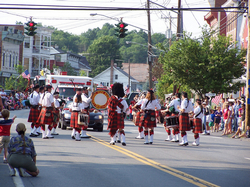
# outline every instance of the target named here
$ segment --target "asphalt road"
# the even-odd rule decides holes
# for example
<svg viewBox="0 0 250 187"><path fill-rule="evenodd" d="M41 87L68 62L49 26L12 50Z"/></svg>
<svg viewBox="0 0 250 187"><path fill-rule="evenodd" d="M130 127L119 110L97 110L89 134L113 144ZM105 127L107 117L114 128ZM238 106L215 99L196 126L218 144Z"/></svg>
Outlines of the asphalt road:
<svg viewBox="0 0 250 187"><path fill-rule="evenodd" d="M244 186L249 186L250 168L250 139L232 139L228 137L221 136L221 132L213 133L209 136L205 135L200 135L200 146L196 147L191 145L194 139L192 133L188 132L189 145L185 147L178 146L178 143L166 142L166 133L160 123L155 130L154 142L153 145L143 145L144 140L138 140L134 137L138 135L137 128L129 121L125 121L125 129L127 146L123 146L118 143L114 146L109 145L110 138L106 129L107 120L105 120L104 132L87 131L93 137L89 139L83 139L79 142L72 140L70 136L72 130L64 130L58 129L59 135L52 139L45 140L40 137L33 138L37 154L37 166L40 171L39 177L9 177L9 170L6 164L0 163L0 187L23 187L43 187L58 186L62 187L75 186L93 187L97 186L106 187L113 187L117 186L122 187L136 187L141 186L148 187L155 186L159 187L164 186ZM11 129L11 135L15 135L15 125L20 122L25 123L27 128L27 136L30 131L30 123L26 123L29 110L25 109L18 111L11 111L11 117L17 114L17 118ZM0 156L0 160L3 159L3 152Z"/></svg>

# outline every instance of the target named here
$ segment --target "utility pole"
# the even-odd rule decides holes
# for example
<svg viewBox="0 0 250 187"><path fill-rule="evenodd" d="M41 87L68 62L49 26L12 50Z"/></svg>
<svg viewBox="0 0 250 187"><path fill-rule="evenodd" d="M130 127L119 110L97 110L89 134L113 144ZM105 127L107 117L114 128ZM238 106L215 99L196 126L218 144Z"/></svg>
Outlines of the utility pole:
<svg viewBox="0 0 250 187"><path fill-rule="evenodd" d="M177 19L177 17L172 17L169 11L169 16L167 17L160 17L163 19L169 19L169 29L170 33L169 31L169 37L167 34L167 36L169 40L169 48L170 48L172 41L172 33L171 35L172 31L171 33L172 27L172 19Z"/></svg>
<svg viewBox="0 0 250 187"><path fill-rule="evenodd" d="M147 5L148 11L147 9L148 25L148 57L149 73L149 89L152 89L153 88L152 73L152 57L151 53L152 55L151 50L152 52L151 47L152 49L151 40L151 30L150 15L150 2L151 1L147 0Z"/></svg>
<svg viewBox="0 0 250 187"><path fill-rule="evenodd" d="M181 4L181 0L178 0L178 13L177 24L177 28L176 41L178 41L181 35L180 36L181 28L181 10L180 12ZM175 85L174 84L173 90L173 94L175 94L177 90L177 86Z"/></svg>
<svg viewBox="0 0 250 187"><path fill-rule="evenodd" d="M250 126L250 105L249 107L250 103L250 41L249 43L250 39L250 12L248 8L248 40L247 57L247 78L246 93L247 93L246 96L246 107L245 111L246 109L245 120L245 131L247 126Z"/></svg>
<svg viewBox="0 0 250 187"><path fill-rule="evenodd" d="M128 59L128 75L129 73L128 82L128 88L131 93L130 84L130 59Z"/></svg>

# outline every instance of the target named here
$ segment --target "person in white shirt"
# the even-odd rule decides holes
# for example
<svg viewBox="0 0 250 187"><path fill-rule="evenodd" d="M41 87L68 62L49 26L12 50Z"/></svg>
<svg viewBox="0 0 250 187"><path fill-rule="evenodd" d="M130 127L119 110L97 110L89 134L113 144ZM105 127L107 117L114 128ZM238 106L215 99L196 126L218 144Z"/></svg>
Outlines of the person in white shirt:
<svg viewBox="0 0 250 187"><path fill-rule="evenodd" d="M82 126L78 124L78 115L80 112L84 113L84 107L82 103L82 99L81 94L82 96L82 90L81 88L77 88L75 96L73 97L73 101L71 105L69 107L71 114L70 127L74 128L73 129L72 132L71 137L77 141L81 141L80 134Z"/></svg>
<svg viewBox="0 0 250 187"><path fill-rule="evenodd" d="M60 113L59 109L61 108L60 104L58 100L59 96L59 92L54 92L53 97L54 95L54 102L55 110L53 112L54 118L53 123L53 127L51 131L51 134L54 135L58 135L60 134L56 132L56 130L59 120L59 113Z"/></svg>
<svg viewBox="0 0 250 187"><path fill-rule="evenodd" d="M199 146L200 142L199 144L200 137L199 139L199 133L202 133L202 126L203 110L204 112L201 101L200 99L196 99L196 109L195 107L193 115L194 129L193 127L194 138L195 140L192 145L197 146Z"/></svg>
<svg viewBox="0 0 250 187"><path fill-rule="evenodd" d="M138 126L139 135L136 137L134 138L139 139L144 139L144 132L142 124L143 122L144 114L142 110L141 109L141 105L143 102L145 98L145 94L143 93L140 98L140 99L133 107L134 110L137 110L135 118L135 126Z"/></svg>
<svg viewBox="0 0 250 187"><path fill-rule="evenodd" d="M193 112L193 106L191 101L189 101L188 96L186 92L182 92L182 99L181 106L178 106L179 111L180 109L179 122L179 128L181 132L182 142L178 145L183 146L187 146L188 144L187 136L186 131L188 131L190 130L189 117L189 113L192 112Z"/></svg>
<svg viewBox="0 0 250 187"><path fill-rule="evenodd" d="M35 85L33 89L34 91L30 94L29 98L30 106L30 111L28 119L28 122L31 122L31 130L30 137L34 137L39 136L37 130L40 126L40 124L36 122L40 114L39 103L40 99L39 90L39 85Z"/></svg>
<svg viewBox="0 0 250 187"><path fill-rule="evenodd" d="M90 102L92 101L92 97L93 93L92 92L89 98L88 95L88 87L84 87L82 90L83 90L82 93L81 98L82 96L82 102L84 110L86 113L87 114L89 115L89 110ZM83 138L89 138L92 137L86 134L87 126L82 126L81 135L80 137Z"/></svg>
<svg viewBox="0 0 250 187"><path fill-rule="evenodd" d="M144 130L145 140L144 144L153 144L154 128L155 126L156 128L156 121L155 110L160 110L161 108L160 104L159 104L158 100L156 100L153 90L148 90L146 97L144 100L144 101L141 106L141 110L143 110L145 114L144 119L144 124L143 122ZM150 141L148 141L148 129L150 129Z"/></svg>
<svg viewBox="0 0 250 187"><path fill-rule="evenodd" d="M46 85L46 90L45 92L40 99L40 103L42 107L40 114L38 118L37 123L41 124L42 133L42 137L43 139L54 138L51 134L52 127L53 123L53 117L54 103L54 99L51 93L52 86L50 85ZM45 127L46 123L48 125L47 136L45 132Z"/></svg>
<svg viewBox="0 0 250 187"><path fill-rule="evenodd" d="M119 95L118 98L119 102L123 105L123 109L122 109L117 106L117 111L116 109L117 115L119 115L121 117L120 120L117 121L118 133L118 138L117 142L120 143L122 143L123 146L126 146L125 136L124 127L124 120L126 113L128 109L128 107L127 102L123 99L124 93L124 92L123 90L123 94Z"/></svg>
<svg viewBox="0 0 250 187"><path fill-rule="evenodd" d="M6 91L5 93L3 88L2 91L1 90L0 95L2 99L3 106L6 108L5 102L7 98L7 96Z"/></svg>
<svg viewBox="0 0 250 187"><path fill-rule="evenodd" d="M171 112L171 116L176 116L174 117L178 118L179 112L180 112L178 108L181 104L180 95L180 93L176 93L175 95L175 99L173 99L167 107L167 110L161 112L170 112ZM179 127L177 126L178 121L176 119L175 122L177 124L170 124L173 125L177 125L175 126L174 126L172 130L173 136L172 140L171 138L171 134L170 127L164 125L165 127L165 129L168 134L168 136L166 140L164 141L179 142ZM172 106L175 109L173 110L168 110L171 109ZM169 113L167 114L170 115ZM165 123L165 119L164 122Z"/></svg>

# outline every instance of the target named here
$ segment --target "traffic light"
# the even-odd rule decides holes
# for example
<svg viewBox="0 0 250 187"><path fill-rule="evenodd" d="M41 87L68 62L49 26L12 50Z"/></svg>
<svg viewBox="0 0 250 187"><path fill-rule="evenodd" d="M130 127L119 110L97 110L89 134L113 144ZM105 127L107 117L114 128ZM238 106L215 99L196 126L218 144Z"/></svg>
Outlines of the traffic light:
<svg viewBox="0 0 250 187"><path fill-rule="evenodd" d="M37 32L34 31L38 28L36 27L34 27L38 24L32 21L28 21L30 22L26 23L27 27L25 27L26 32L24 33L27 34L29 36L34 36Z"/></svg>
<svg viewBox="0 0 250 187"><path fill-rule="evenodd" d="M117 28L115 29L117 32L115 35L120 38L123 38L127 35L126 32L128 29L125 28L129 25L121 21L117 24L115 24Z"/></svg>

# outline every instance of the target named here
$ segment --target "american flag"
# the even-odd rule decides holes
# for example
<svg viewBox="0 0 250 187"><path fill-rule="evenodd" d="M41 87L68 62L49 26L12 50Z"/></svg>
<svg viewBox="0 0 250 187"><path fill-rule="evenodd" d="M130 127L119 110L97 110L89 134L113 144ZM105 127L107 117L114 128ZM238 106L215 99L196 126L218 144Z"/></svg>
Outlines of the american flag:
<svg viewBox="0 0 250 187"><path fill-rule="evenodd" d="M218 105L222 97L222 94L219 95L217 95L214 99L213 97L212 102L216 104L217 105Z"/></svg>
<svg viewBox="0 0 250 187"><path fill-rule="evenodd" d="M126 94L129 94L130 92L129 85L127 85L126 87L125 85L125 90Z"/></svg>
<svg viewBox="0 0 250 187"><path fill-rule="evenodd" d="M29 70L26 70L21 74L23 78L28 79L30 79L30 75L28 71Z"/></svg>

